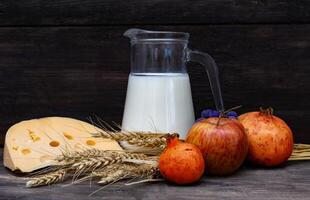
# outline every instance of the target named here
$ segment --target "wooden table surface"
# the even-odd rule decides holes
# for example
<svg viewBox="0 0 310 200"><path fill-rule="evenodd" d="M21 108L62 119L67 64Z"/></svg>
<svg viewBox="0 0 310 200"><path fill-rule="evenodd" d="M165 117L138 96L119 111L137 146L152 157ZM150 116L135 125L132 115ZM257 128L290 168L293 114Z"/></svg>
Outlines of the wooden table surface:
<svg viewBox="0 0 310 200"><path fill-rule="evenodd" d="M280 200L290 199L303 200L310 200L310 162L304 161L294 162L290 162L285 166L275 169L265 169L249 167L244 167L237 173L228 177L205 177L197 184L189 186L177 186L163 182L143 184L132 186L123 186L120 184L116 186L110 186L90 197L88 195L100 187L94 183L90 186L89 182L66 187L62 184L37 188L25 188L25 179L19 176L16 176L8 170L3 167L2 160L2 149L0 149L1 162L0 167L0 199L7 199L48 200L52 199L59 200L66 199L70 200L79 199L138 199L152 199L156 200L163 199L180 200L205 199L209 200L216 199L261 200L265 199Z"/></svg>

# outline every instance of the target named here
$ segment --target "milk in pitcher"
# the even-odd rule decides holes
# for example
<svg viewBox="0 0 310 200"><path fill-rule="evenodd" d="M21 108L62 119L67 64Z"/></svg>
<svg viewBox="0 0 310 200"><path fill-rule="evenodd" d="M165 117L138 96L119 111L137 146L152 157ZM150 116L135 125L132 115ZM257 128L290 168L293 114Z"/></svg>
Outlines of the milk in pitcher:
<svg viewBox="0 0 310 200"><path fill-rule="evenodd" d="M189 76L187 73L131 73L129 76L126 101L122 125L122 130L160 132L179 133L180 137L184 139L186 136L187 132L194 123L194 115Z"/></svg>

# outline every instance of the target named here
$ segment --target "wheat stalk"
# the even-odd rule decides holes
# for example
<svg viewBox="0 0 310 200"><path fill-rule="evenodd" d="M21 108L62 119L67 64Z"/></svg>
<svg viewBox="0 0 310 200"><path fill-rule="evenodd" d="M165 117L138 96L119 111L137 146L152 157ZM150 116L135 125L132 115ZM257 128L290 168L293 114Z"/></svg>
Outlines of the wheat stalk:
<svg viewBox="0 0 310 200"><path fill-rule="evenodd" d="M99 168L102 168L115 163L122 163L124 159L136 159L143 160L147 158L147 156L143 154L131 153L125 152L105 151L101 153L101 158L100 156L96 157L89 157L88 155L81 160L72 164L71 168L74 172L74 178L78 177L82 174L84 173L93 171Z"/></svg>
<svg viewBox="0 0 310 200"><path fill-rule="evenodd" d="M88 149L81 151L65 152L60 156L59 156L55 159L59 162L62 162L69 163L77 161L85 158L102 157L106 156L111 153L110 152L110 151L105 150L101 150L93 148L92 149Z"/></svg>
<svg viewBox="0 0 310 200"><path fill-rule="evenodd" d="M135 176L140 176L140 178L145 178L150 179L158 177L160 173L159 172L159 168L157 167L155 167L151 165L145 164L141 164L143 165L138 165L136 168L131 171L131 173Z"/></svg>
<svg viewBox="0 0 310 200"><path fill-rule="evenodd" d="M154 155L159 155L163 150L166 146L167 141L166 140L170 133L165 133L155 132L157 133L146 131L134 131L122 130L121 126L115 123L114 124L115 127L111 126L100 118L96 116L97 122L95 122L90 118L92 124L101 128L99 132L92 133L93 137L100 137L106 139L111 139L117 141L121 146L125 150L132 152L137 152Z"/></svg>
<svg viewBox="0 0 310 200"><path fill-rule="evenodd" d="M100 137L106 139L112 139L118 141L121 147L128 152L145 153L143 154L154 155L159 155L165 148L167 144L167 137L171 135L168 133L157 133L136 131L109 131L105 129L104 130L97 133L93 133L93 136L98 137Z"/></svg>
<svg viewBox="0 0 310 200"><path fill-rule="evenodd" d="M155 137L153 138L148 138L144 139L138 138L137 139L133 138L129 140L125 140L123 141L127 141L129 144L134 145L146 147L156 148L162 146L166 146L166 141L167 143L166 137Z"/></svg>
<svg viewBox="0 0 310 200"><path fill-rule="evenodd" d="M292 154L289 159L290 161L295 160L310 160L310 144L294 144L294 149Z"/></svg>
<svg viewBox="0 0 310 200"><path fill-rule="evenodd" d="M128 163L124 162L126 163L117 163L109 165L107 167L91 172L91 174L80 179L74 182L73 183L73 184L82 182L91 179L96 178L100 178L99 184L104 186L98 190L97 190L90 194L90 196L103 189L110 184L113 184L121 180L126 179L130 179L134 180L138 178L139 179L143 179L138 182L145 182L154 181L159 175L158 163L155 164L157 165L151 164L142 164ZM152 161L155 158L151 158Z"/></svg>
<svg viewBox="0 0 310 200"><path fill-rule="evenodd" d="M104 173L97 173L97 176L101 177L101 179L98 183L102 185L105 185L112 182L130 178L143 178L150 179L158 176L159 174L159 170L158 168L148 164L140 164L142 165L137 164L127 163L128 164L124 164L111 166L111 169L103 172Z"/></svg>
<svg viewBox="0 0 310 200"><path fill-rule="evenodd" d="M31 180L26 182L26 187L36 187L44 185L48 185L56 183L61 182L64 180L67 173L67 169L59 169L59 170L45 174L35 178L31 178Z"/></svg>
<svg viewBox="0 0 310 200"><path fill-rule="evenodd" d="M310 144L294 144L294 151L303 150L310 151Z"/></svg>
<svg viewBox="0 0 310 200"><path fill-rule="evenodd" d="M106 185L113 182L116 182L123 179L128 178L129 178L129 174L125 173L127 172L123 170L120 170L120 169L110 173L109 176L103 177L102 176L101 180L97 183L101 185Z"/></svg>
<svg viewBox="0 0 310 200"><path fill-rule="evenodd" d="M101 150L93 148L94 149L89 149L81 151L78 151L63 153L63 155L57 157L56 159L59 163L64 164L69 164L79 162L80 160L84 160L89 158L106 157L112 157L119 156L128 158L128 156L134 158L144 158L147 156L143 154L142 154L119 151L107 150Z"/></svg>
<svg viewBox="0 0 310 200"><path fill-rule="evenodd" d="M133 145L139 147L143 147L158 148L163 149L166 145L166 138L171 134L167 133L159 133L143 132L123 131L119 131L115 132L111 131L102 131L97 133L93 133L91 134L95 137L99 137L107 139L111 139L115 140L119 142L126 142L131 145ZM126 145L125 148L126 150Z"/></svg>
<svg viewBox="0 0 310 200"><path fill-rule="evenodd" d="M90 172L96 169L101 168L114 163L118 163L122 162L122 158L120 157L113 158L109 157L104 157L100 158L100 157L98 158L88 158L72 165L72 167L75 172L74 171L75 176L73 177L77 177L82 174L88 172Z"/></svg>
<svg viewBox="0 0 310 200"><path fill-rule="evenodd" d="M93 149L88 150L75 152L69 152L56 159L63 165L61 169L59 169L59 165L54 166L50 166L48 171L53 170L52 172L46 173L45 169L41 170L44 175L39 175L26 183L27 187L35 187L41 185L48 185L59 182L63 181L66 174L73 175L73 180L81 175L90 175L86 173L92 174L93 171L98 170L104 170L108 165L118 164L126 162L135 162L137 161L154 163L159 158L149 156L139 153L133 153L118 151L108 151Z"/></svg>
<svg viewBox="0 0 310 200"><path fill-rule="evenodd" d="M133 139L148 139L153 138L168 137L166 136L170 134L168 133L157 133L138 131L109 131L105 130L107 131L101 131L96 133L92 133L93 136L96 137L100 137L108 139L112 139L118 141L127 141Z"/></svg>

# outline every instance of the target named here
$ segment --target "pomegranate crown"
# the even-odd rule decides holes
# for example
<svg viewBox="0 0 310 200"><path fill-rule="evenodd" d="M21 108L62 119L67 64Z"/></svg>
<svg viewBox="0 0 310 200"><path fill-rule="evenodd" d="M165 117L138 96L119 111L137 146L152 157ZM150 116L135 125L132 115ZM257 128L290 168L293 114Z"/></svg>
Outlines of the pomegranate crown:
<svg viewBox="0 0 310 200"><path fill-rule="evenodd" d="M260 113L265 115L272 116L273 115L274 109L271 107L269 107L265 109L262 107L260 107Z"/></svg>
<svg viewBox="0 0 310 200"><path fill-rule="evenodd" d="M167 137L167 146L171 147L174 146L179 143L179 135L176 133L172 133L174 134L169 134Z"/></svg>

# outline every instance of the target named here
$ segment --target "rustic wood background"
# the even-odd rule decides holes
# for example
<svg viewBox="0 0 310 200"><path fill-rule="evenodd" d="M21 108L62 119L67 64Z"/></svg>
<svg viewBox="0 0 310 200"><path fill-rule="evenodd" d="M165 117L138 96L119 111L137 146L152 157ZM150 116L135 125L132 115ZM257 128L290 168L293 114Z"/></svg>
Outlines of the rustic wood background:
<svg viewBox="0 0 310 200"><path fill-rule="evenodd" d="M122 37L122 32L131 27L161 30L185 31L191 34L190 47L210 53L214 57L220 67L220 76L225 104L227 108L243 104L242 112L257 109L260 105L273 107L276 114L286 120L294 131L296 142L310 143L310 21L310 1L304 0L295 1L287 0L162 0L131 0L127 1L115 0L52 0L26 0L1 0L0 5L0 145L4 144L4 137L8 128L15 123L26 119L57 115L74 117L84 120L89 116L98 115L108 122L112 121L121 122L129 68L129 44L127 39ZM214 106L206 76L201 66L190 64L189 70L195 107L197 117L203 108Z"/></svg>

